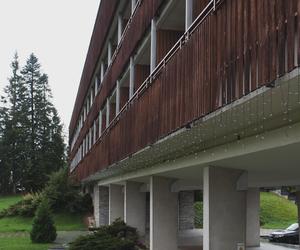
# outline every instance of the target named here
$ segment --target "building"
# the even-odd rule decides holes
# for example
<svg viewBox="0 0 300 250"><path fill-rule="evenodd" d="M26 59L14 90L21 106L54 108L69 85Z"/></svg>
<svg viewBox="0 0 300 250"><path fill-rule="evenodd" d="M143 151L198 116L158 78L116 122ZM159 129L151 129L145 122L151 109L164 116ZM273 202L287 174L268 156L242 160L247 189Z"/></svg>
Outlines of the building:
<svg viewBox="0 0 300 250"><path fill-rule="evenodd" d="M183 234L194 228L194 190L203 190L204 216L203 243L199 236L197 244L203 244L203 250L232 250L259 245L259 187L300 186L300 80L299 76L300 48L299 24L300 0L244 0L146 0L132 1L102 0L92 36L70 124L70 172L85 188L93 193L97 226L107 224L120 217L149 238L150 250L173 250L184 244Z"/></svg>

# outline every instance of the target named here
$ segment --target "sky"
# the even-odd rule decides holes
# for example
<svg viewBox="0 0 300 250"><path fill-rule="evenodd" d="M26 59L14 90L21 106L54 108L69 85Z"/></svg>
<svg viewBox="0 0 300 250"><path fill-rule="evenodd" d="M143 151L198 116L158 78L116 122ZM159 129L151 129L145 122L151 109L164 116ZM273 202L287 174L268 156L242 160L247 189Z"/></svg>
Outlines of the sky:
<svg viewBox="0 0 300 250"><path fill-rule="evenodd" d="M0 92L2 95L4 86L7 84L7 79L11 73L10 64L16 51L18 52L21 66L23 65L28 57L32 52L38 57L44 73L48 74L49 78L49 83L52 90L54 104L58 110L59 114L64 125L65 133L67 134L69 124L86 56L98 9L100 0L0 0Z"/></svg>

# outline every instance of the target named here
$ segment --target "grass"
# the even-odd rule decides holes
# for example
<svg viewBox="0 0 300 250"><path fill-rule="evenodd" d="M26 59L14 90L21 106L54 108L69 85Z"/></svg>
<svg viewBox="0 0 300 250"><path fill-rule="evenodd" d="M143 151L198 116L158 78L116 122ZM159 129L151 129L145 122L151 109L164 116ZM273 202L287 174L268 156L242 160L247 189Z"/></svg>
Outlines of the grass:
<svg viewBox="0 0 300 250"><path fill-rule="evenodd" d="M17 195L13 196L8 196L0 197L0 211L7 208L12 205L16 203L22 199L22 196L20 195Z"/></svg>
<svg viewBox="0 0 300 250"><path fill-rule="evenodd" d="M52 245L48 244L35 244L31 243L29 236L14 236L3 238L1 238L1 233L0 235L0 250L46 250Z"/></svg>
<svg viewBox="0 0 300 250"><path fill-rule="evenodd" d="M60 213L53 216L57 230L58 231L74 231L85 230L81 215L77 215L65 213ZM0 219L0 233L9 232L30 232L33 218L26 218L18 216L16 217L8 217Z"/></svg>
<svg viewBox="0 0 300 250"><path fill-rule="evenodd" d="M261 201L260 216L261 223L263 228L270 229L280 229L288 227L291 223L296 223L298 218L297 207L294 203L276 194L272 193L262 192L260 197Z"/></svg>
<svg viewBox="0 0 300 250"><path fill-rule="evenodd" d="M265 229L283 229L294 223L296 223L298 219L297 206L293 202L286 199L274 193L270 192L261 192L260 197L260 217L261 227ZM203 202L196 202L194 208L195 206L195 226L198 228L202 228L203 218Z"/></svg>

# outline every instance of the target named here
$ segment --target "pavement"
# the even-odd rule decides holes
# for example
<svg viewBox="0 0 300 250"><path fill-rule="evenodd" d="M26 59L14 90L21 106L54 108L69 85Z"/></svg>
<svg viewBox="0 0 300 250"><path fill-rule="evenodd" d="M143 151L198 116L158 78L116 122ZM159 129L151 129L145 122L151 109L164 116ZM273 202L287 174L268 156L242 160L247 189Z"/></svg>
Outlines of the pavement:
<svg viewBox="0 0 300 250"><path fill-rule="evenodd" d="M88 233L88 231L58 231L57 233L57 237L51 248L48 249L51 250L65 250L68 244L69 243L73 241L77 238L82 235L87 235Z"/></svg>

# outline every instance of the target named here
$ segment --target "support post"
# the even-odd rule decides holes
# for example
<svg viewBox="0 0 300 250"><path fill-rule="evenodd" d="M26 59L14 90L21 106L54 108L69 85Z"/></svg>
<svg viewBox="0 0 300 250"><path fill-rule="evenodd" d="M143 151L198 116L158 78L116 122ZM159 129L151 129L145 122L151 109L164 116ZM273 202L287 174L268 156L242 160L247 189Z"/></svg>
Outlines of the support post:
<svg viewBox="0 0 300 250"><path fill-rule="evenodd" d="M136 0L131 0L131 13L132 15L134 11L137 3Z"/></svg>
<svg viewBox="0 0 300 250"><path fill-rule="evenodd" d="M130 73L129 88L129 99L131 99L131 97L132 97L134 93L134 89L135 75L135 69L134 60L132 56L130 59Z"/></svg>
<svg viewBox="0 0 300 250"><path fill-rule="evenodd" d="M107 60L108 68L111 62L112 54L112 45L110 40L108 43L108 56Z"/></svg>
<svg viewBox="0 0 300 250"><path fill-rule="evenodd" d="M260 245L260 215L259 217L260 209L260 193L259 188L249 188L247 191L247 214L246 235L246 246L249 247L259 247Z"/></svg>
<svg viewBox="0 0 300 250"><path fill-rule="evenodd" d="M245 247L241 249L245 249L246 235L246 191L237 191L237 182L244 171L215 167L206 167L204 170L203 188L204 188L203 194L204 208L204 219L203 250L237 249L240 249L238 247ZM226 230L224 230L224 225L226 225Z"/></svg>
<svg viewBox="0 0 300 250"><path fill-rule="evenodd" d="M97 128L96 121L94 121L93 128L93 141L95 145L96 140L97 140L96 136Z"/></svg>
<svg viewBox="0 0 300 250"><path fill-rule="evenodd" d="M117 80L116 87L116 117L120 111L120 82L121 81Z"/></svg>
<svg viewBox="0 0 300 250"><path fill-rule="evenodd" d="M192 24L193 20L193 0L184 0L186 1L185 18L185 30L187 31L191 24Z"/></svg>
<svg viewBox="0 0 300 250"><path fill-rule="evenodd" d="M141 236L144 236L146 232L145 233L146 225L146 193L144 192L140 192L140 188L142 184L137 182L128 181L125 183L124 192L124 219L126 223L130 226L137 228L138 231Z"/></svg>
<svg viewBox="0 0 300 250"><path fill-rule="evenodd" d="M154 70L156 66L156 56L157 50L156 52L157 42L157 33L156 20L154 19L152 19L151 24L151 51L150 68L150 72L151 74Z"/></svg>
<svg viewBox="0 0 300 250"><path fill-rule="evenodd" d="M98 132L99 130L98 135L100 138L102 131L102 110L100 110L99 114L98 123L99 121L98 127Z"/></svg>
<svg viewBox="0 0 300 250"><path fill-rule="evenodd" d="M96 97L97 96L99 83L98 84L99 80L98 75L96 75L95 78L95 82L94 91L95 89L94 93L94 97Z"/></svg>
<svg viewBox="0 0 300 250"><path fill-rule="evenodd" d="M150 179L150 250L173 250L178 248L177 238L178 230L178 193L172 193L170 189L173 180L162 177L152 176Z"/></svg>
<svg viewBox="0 0 300 250"><path fill-rule="evenodd" d="M101 61L101 67L100 71L101 69L100 76L100 84L101 84L104 78L104 72L105 74L104 69L104 63L105 62Z"/></svg>
<svg viewBox="0 0 300 250"><path fill-rule="evenodd" d="M118 44L120 43L122 35L123 29L123 21L122 16L120 13L118 16Z"/></svg>
<svg viewBox="0 0 300 250"><path fill-rule="evenodd" d="M106 128L109 126L110 120L109 121L110 117L110 100L108 97L106 105Z"/></svg>
<svg viewBox="0 0 300 250"><path fill-rule="evenodd" d="M109 224L112 224L116 219L121 218L119 219L124 219L124 201L123 186L119 185L111 184L109 186Z"/></svg>

